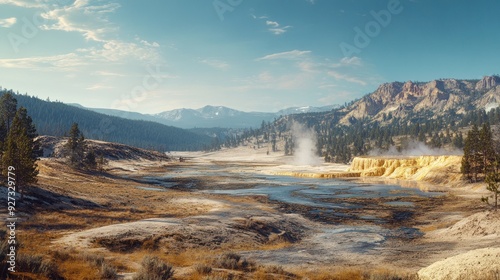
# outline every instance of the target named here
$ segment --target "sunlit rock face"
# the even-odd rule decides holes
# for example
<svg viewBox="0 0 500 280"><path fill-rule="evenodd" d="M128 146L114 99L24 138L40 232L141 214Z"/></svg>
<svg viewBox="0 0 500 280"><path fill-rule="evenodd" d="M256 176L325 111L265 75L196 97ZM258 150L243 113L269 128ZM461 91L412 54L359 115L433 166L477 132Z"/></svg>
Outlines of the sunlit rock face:
<svg viewBox="0 0 500 280"><path fill-rule="evenodd" d="M487 76L480 80L467 80L447 79L435 80L428 82L416 82L408 81L404 83L400 82L395 82L383 84L372 93L363 97L340 111L345 114L338 123L346 125L352 124L353 121L367 118L371 120L375 120L383 122L390 122L388 116L400 118L404 118L419 112L428 112L435 116L445 115L452 111L458 114L465 114L472 109L484 109L488 110L498 107L500 103L500 76Z"/></svg>
<svg viewBox="0 0 500 280"><path fill-rule="evenodd" d="M413 180L443 184L455 182L461 178L460 168L462 156L444 156L427 156L405 157L393 157L389 158L373 157L358 157L354 158L351 166L348 172L360 172L361 177L377 176L389 178Z"/></svg>

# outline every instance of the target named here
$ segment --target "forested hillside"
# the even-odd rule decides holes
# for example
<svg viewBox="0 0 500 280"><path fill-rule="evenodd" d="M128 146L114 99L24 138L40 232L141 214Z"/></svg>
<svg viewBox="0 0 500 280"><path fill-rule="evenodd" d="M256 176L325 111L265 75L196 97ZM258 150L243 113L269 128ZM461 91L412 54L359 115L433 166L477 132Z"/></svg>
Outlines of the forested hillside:
<svg viewBox="0 0 500 280"><path fill-rule="evenodd" d="M256 145L267 144L273 152L281 147L275 143L284 142L280 151L289 154L293 154L294 138L291 128L294 121L316 131L317 153L327 161L348 163L355 156L366 155L374 151L384 152L390 149L400 151L411 148L412 143L424 144L431 148L440 148L457 152L463 149L465 132L474 124L479 126L487 121L492 125L500 124L500 76L487 76L480 80L464 80L446 79L427 82L396 82L383 84L374 92L330 112L297 114L284 116L271 123L264 123L259 130L252 130L227 138L223 145L228 146L235 146L252 140Z"/></svg>
<svg viewBox="0 0 500 280"><path fill-rule="evenodd" d="M64 136L70 128L73 123L78 123L81 130L86 138L120 143L146 149L151 149L160 151L183 150L199 150L213 141L210 137L193 133L179 128L172 127L149 121L129 120L97 113L89 110L83 109L57 102L44 101L38 98L26 95L15 94L15 97L18 101L19 106L23 106L29 111L37 130L40 135ZM1 89L0 96L7 92L14 92Z"/></svg>

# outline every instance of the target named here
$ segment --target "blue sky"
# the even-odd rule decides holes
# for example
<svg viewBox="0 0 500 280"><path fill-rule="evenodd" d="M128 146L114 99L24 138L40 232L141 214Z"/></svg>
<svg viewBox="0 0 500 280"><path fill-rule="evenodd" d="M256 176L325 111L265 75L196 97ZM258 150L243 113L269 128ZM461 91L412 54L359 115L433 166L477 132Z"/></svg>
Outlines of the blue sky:
<svg viewBox="0 0 500 280"><path fill-rule="evenodd" d="M500 16L500 1L490 0L469 1L463 0L180 0L109 1L105 0L0 0L0 86L39 97L92 107L111 108L148 113L155 113L177 108L197 108L207 105L222 105L245 111L274 111L293 106L342 104L374 91L381 83L395 81L427 81L440 78L476 78L500 73Z"/></svg>

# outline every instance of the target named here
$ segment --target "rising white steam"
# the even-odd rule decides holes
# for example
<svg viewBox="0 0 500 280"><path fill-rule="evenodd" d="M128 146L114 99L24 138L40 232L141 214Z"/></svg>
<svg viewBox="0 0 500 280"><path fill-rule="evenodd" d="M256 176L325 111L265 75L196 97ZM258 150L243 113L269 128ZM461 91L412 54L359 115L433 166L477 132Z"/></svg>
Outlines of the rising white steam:
<svg viewBox="0 0 500 280"><path fill-rule="evenodd" d="M304 125L294 121L291 128L292 133L294 142L294 159L293 163L296 165L319 165L322 163L320 158L317 155L317 138L316 134L314 130L306 127Z"/></svg>
<svg viewBox="0 0 500 280"><path fill-rule="evenodd" d="M425 143L414 140L412 140L407 143L406 147L400 151L394 146L392 146L387 150L375 149L369 152L369 156L423 156L427 155L431 156L446 155L461 155L464 153L458 149L450 150L439 148L433 148L426 145Z"/></svg>

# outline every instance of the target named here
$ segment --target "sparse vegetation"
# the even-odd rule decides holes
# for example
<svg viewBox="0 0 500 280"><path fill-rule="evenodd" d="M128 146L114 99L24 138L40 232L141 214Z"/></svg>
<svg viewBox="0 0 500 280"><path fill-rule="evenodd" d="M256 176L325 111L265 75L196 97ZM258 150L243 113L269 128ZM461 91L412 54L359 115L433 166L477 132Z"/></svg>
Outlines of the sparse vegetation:
<svg viewBox="0 0 500 280"><path fill-rule="evenodd" d="M102 263L99 272L100 270L100 273L101 279L106 280L104 279L109 280L118 279L117 271L115 267L111 265L106 262L105 262L103 263Z"/></svg>
<svg viewBox="0 0 500 280"><path fill-rule="evenodd" d="M206 276L203 278L201 279L206 280L233 280L238 278L235 278L234 274L225 272L219 272L213 275Z"/></svg>
<svg viewBox="0 0 500 280"><path fill-rule="evenodd" d="M174 273L174 268L170 265L165 263L157 257L145 256L142 262L142 267L137 273L134 277L134 280L164 280L171 279Z"/></svg>
<svg viewBox="0 0 500 280"><path fill-rule="evenodd" d="M372 271L367 271L362 269L354 268L344 268L340 267L335 269L329 270L324 269L319 271L313 272L309 272L301 275L308 279L313 280L418 280L418 276L415 274L400 273L387 270L379 269Z"/></svg>
<svg viewBox="0 0 500 280"><path fill-rule="evenodd" d="M202 275L206 275L211 273L213 268L205 264L196 264L194 267L195 271L199 274Z"/></svg>
<svg viewBox="0 0 500 280"><path fill-rule="evenodd" d="M255 263L244 258L237 254L232 252L228 252L223 254L216 257L213 263L214 266L220 268L235 270L247 271L251 271L255 269Z"/></svg>
<svg viewBox="0 0 500 280"><path fill-rule="evenodd" d="M18 254L16 261L16 267L17 271L22 272L27 272L42 275L50 279L56 280L63 279L59 273L57 265L51 261L45 260L43 256L38 255L24 254Z"/></svg>
<svg viewBox="0 0 500 280"><path fill-rule="evenodd" d="M104 257L101 255L94 254L90 253L85 253L82 255L82 259L86 261L92 265L98 267L100 267L105 261Z"/></svg>

